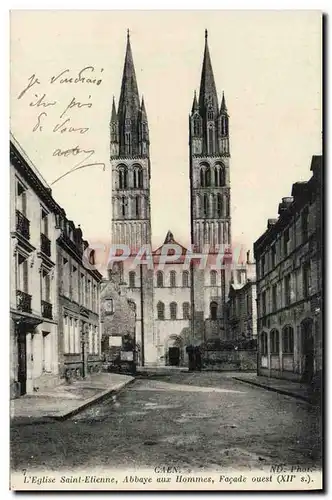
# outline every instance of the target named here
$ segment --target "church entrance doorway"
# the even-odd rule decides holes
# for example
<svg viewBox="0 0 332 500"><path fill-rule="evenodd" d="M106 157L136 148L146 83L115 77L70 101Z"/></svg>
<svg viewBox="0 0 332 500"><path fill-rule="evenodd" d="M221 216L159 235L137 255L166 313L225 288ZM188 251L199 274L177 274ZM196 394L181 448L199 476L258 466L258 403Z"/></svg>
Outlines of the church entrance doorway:
<svg viewBox="0 0 332 500"><path fill-rule="evenodd" d="M179 347L170 347L168 350L169 365L172 366L179 366L180 362L180 351Z"/></svg>

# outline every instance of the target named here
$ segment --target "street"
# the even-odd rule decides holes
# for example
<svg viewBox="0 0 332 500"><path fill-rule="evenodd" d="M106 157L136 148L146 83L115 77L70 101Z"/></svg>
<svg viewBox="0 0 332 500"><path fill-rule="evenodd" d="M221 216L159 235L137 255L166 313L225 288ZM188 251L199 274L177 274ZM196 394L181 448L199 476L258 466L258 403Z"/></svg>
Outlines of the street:
<svg viewBox="0 0 332 500"><path fill-rule="evenodd" d="M84 469L91 467L119 467L123 468L167 466L180 466L200 470L229 468L260 469L279 463L320 467L321 454L320 435L320 418L316 409L307 403L234 380L231 374L211 372L175 372L164 375L143 375L117 395L83 411L67 421L14 426L11 431L12 470L33 469L49 471Z"/></svg>

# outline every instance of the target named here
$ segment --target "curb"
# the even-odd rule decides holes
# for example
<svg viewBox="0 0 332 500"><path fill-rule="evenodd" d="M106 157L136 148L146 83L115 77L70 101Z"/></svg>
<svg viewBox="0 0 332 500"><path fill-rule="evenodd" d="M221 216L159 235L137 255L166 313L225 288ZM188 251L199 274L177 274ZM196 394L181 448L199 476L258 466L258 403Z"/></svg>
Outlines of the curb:
<svg viewBox="0 0 332 500"><path fill-rule="evenodd" d="M279 389L269 386L265 385L252 381L242 379L235 377L232 378L235 379L235 380L249 384L258 387L274 392L301 400L307 403L312 404L312 403L309 397L304 396L287 391L288 390Z"/></svg>
<svg viewBox="0 0 332 500"><path fill-rule="evenodd" d="M57 415L47 415L40 417L35 418L31 417L17 417L17 423L15 423L15 416L11 423L11 427L30 425L37 425L51 423L55 421L64 421L69 418L79 413L89 407L98 402L98 403L105 399L112 394L119 392L125 387L132 383L136 380L134 376L130 380L122 382L114 386L110 389L105 390L89 399L79 406L73 409L68 412ZM25 421L19 422L20 418ZM26 419L32 419L27 421Z"/></svg>

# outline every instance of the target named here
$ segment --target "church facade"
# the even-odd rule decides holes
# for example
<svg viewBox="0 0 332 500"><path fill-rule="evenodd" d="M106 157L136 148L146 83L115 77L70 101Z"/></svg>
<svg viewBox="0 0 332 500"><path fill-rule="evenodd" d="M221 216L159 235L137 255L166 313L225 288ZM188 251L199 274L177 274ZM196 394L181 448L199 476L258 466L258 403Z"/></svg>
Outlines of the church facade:
<svg viewBox="0 0 332 500"><path fill-rule="evenodd" d="M189 117L189 156L191 223L191 249L184 249L169 230L163 244L152 252L152 265L133 266L133 260L143 246L151 247L151 217L150 188L151 170L149 129L144 100L140 99L132 53L130 38L128 33L120 96L117 108L113 98L110 126L110 157L112 176L112 244L129 246L132 259L128 259L121 264L122 279L127 288L127 297L136 304L136 339L141 349L141 360L143 365L187 365L186 347L190 345L200 345L211 339L226 339L225 308L231 277L228 264L232 261L231 245L229 117L224 92L219 104L208 45L208 35L206 30L204 52L199 95L195 93ZM182 249L178 261L172 260L160 267L160 257L165 247L171 248L173 244ZM185 259L188 250L200 255L200 259ZM222 253L224 258L221 266L218 257ZM200 265L203 260L207 265Z"/></svg>

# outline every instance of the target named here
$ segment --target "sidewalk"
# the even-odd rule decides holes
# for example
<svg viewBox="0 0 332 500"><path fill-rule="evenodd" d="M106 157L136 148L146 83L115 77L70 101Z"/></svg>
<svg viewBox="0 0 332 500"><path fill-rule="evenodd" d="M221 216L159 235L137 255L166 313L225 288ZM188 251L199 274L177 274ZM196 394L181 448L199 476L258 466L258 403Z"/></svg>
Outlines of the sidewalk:
<svg viewBox="0 0 332 500"><path fill-rule="evenodd" d="M310 385L286 380L282 379L271 378L258 375L254 373L244 373L237 376L233 376L234 379L243 382L263 388L272 391L282 394L290 396L310 403L312 396L312 389Z"/></svg>
<svg viewBox="0 0 332 500"><path fill-rule="evenodd" d="M26 395L10 401L10 409L11 421L13 425L36 423L43 423L52 420L63 420L75 414L112 393L120 390L134 379L134 377L120 374L100 373L102 374L91 374L87 380L76 381L71 384L62 384L48 391L44 391L33 395Z"/></svg>

